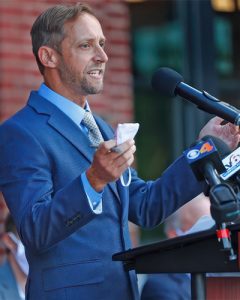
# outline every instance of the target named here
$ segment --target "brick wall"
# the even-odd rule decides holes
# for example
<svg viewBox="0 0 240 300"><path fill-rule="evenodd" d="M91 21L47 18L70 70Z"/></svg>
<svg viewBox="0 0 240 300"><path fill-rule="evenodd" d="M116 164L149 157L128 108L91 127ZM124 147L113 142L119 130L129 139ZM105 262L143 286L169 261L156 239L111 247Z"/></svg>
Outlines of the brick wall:
<svg viewBox="0 0 240 300"><path fill-rule="evenodd" d="M63 1L47 0L43 1L27 0L0 0L0 121L6 119L25 104L30 90L37 89L42 81L31 48L30 34L29 34L31 26L37 15L50 6ZM108 40L106 49L109 59L105 80L104 92L102 94L89 97L93 110L102 116L114 126L119 122L130 122L133 118L133 107L132 86L130 42L129 25L129 13L127 4L122 0L91 0L86 2L90 4L96 11L102 23L104 33ZM65 0L65 2L74 2Z"/></svg>

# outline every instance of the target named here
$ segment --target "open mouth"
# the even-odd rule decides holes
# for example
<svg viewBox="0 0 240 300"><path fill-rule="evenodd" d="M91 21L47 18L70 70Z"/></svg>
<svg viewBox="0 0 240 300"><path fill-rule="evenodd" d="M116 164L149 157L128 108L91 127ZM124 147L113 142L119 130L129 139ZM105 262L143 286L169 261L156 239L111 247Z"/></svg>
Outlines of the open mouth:
<svg viewBox="0 0 240 300"><path fill-rule="evenodd" d="M86 73L89 75L93 78L95 79L99 79L102 78L103 74L103 70L101 69L96 69L92 70Z"/></svg>

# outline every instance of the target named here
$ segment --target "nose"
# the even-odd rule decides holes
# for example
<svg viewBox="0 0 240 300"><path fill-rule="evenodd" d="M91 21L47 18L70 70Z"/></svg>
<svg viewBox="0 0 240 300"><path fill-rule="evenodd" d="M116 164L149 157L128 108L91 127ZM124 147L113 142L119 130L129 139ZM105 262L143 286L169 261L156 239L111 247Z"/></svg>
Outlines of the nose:
<svg viewBox="0 0 240 300"><path fill-rule="evenodd" d="M108 61L108 57L106 53L103 48L99 46L96 50L96 52L94 58L94 59L96 62L105 63Z"/></svg>

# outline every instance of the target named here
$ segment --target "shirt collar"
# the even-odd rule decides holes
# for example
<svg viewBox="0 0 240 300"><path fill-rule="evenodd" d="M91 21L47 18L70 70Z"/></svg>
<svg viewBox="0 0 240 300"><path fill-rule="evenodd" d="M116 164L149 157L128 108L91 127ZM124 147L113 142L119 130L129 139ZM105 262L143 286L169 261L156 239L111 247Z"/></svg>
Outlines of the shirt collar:
<svg viewBox="0 0 240 300"><path fill-rule="evenodd" d="M75 103L61 95L57 93L48 87L47 87L43 82L38 90L38 94L42 97L56 106L79 126L84 116L85 110L90 111L90 108L88 102L86 102L86 106L85 109L84 109Z"/></svg>

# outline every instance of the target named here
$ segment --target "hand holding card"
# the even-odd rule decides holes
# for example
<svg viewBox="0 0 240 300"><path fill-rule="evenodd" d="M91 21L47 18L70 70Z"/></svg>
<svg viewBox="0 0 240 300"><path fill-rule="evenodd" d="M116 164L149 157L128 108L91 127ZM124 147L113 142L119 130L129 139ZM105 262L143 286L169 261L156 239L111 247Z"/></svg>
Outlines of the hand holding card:
<svg viewBox="0 0 240 300"><path fill-rule="evenodd" d="M139 127L139 123L125 123L123 124L118 124L117 128L115 132L115 138L117 145L112 150L112 151L121 152L121 144L125 142L130 139L134 139L134 138L138 131ZM125 184L122 174L120 178L122 185L126 187L130 185L131 179L131 173L130 168L128 168L128 173L129 175L128 182L126 183Z"/></svg>
<svg viewBox="0 0 240 300"><path fill-rule="evenodd" d="M118 124L115 134L115 138L117 143L117 145L119 145L123 143L129 139L134 139L135 136L139 128L139 123L125 123L123 124Z"/></svg>
<svg viewBox="0 0 240 300"><path fill-rule="evenodd" d="M118 124L117 128L115 132L115 139L117 144L118 145L111 150L118 152L121 152L121 148L120 145L130 139L134 139L134 138L138 131L139 127L139 123L125 123L123 124Z"/></svg>

